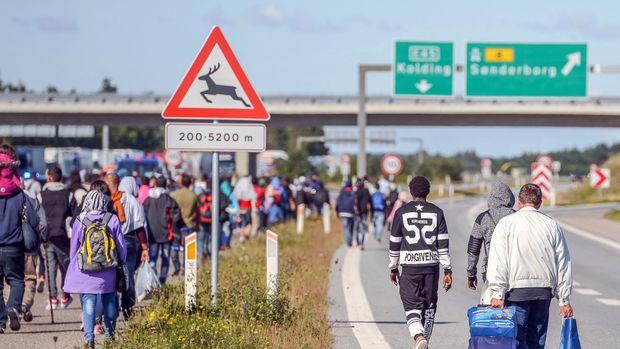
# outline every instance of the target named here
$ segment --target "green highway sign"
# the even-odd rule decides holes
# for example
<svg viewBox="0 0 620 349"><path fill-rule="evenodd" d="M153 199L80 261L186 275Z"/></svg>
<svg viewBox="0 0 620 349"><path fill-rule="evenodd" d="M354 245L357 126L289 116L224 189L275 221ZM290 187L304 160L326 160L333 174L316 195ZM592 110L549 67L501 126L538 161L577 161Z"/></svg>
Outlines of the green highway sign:
<svg viewBox="0 0 620 349"><path fill-rule="evenodd" d="M587 44L544 44L500 43L468 43L466 51L466 95L474 97L494 96L517 97L587 97Z"/></svg>
<svg viewBox="0 0 620 349"><path fill-rule="evenodd" d="M453 92L452 82L453 72L453 43L397 41L395 44L393 74L394 72L394 95L419 95L450 96Z"/></svg>

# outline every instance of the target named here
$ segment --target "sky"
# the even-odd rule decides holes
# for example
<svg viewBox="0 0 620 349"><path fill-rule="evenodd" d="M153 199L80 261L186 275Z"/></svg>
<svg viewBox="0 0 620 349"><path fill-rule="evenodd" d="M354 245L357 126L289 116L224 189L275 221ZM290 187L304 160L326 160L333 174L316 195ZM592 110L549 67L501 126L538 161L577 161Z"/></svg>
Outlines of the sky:
<svg viewBox="0 0 620 349"><path fill-rule="evenodd" d="M0 32L4 35L0 51L0 78L6 82L24 82L29 89L42 90L50 83L64 92L74 88L82 92L95 92L104 77L110 77L122 94L150 92L169 95L176 86L214 24L220 25L251 81L260 94L313 95L355 95L357 86L357 66L361 63L391 63L394 39L454 41L456 62L462 63L466 41L519 42L587 42L589 61L595 64L620 65L620 2L611 0L588 1L548 0L494 1L335 1L325 0L303 1L242 1L194 0L174 1L144 0L126 1L110 0L98 2L78 0L48 1L5 1L0 4ZM521 139L532 130L512 128L424 128L429 146L451 132L462 134L465 140L462 145L438 143L431 151L450 152L457 148L486 150L489 137ZM617 130L539 128L534 133L548 135L549 140L538 147L543 151L595 143L602 141L620 141ZM618 95L618 76L592 76L589 82L590 95ZM391 94L391 74L372 74L368 81L369 94ZM516 145L509 150L515 154L530 149L531 144ZM462 77L455 76L455 94L462 94Z"/></svg>

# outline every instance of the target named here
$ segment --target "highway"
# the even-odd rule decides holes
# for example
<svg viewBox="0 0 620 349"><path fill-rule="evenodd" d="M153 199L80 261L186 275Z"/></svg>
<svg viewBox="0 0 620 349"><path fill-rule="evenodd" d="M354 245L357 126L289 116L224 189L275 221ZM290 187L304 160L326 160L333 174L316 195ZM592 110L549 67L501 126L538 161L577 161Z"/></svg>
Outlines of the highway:
<svg viewBox="0 0 620 349"><path fill-rule="evenodd" d="M329 292L330 314L335 340L334 348L411 348L411 342L397 288L388 280L387 234L380 244L369 238L365 251L341 247L333 257ZM578 323L583 348L618 348L617 330L620 326L620 280L617 276L617 267L620 263L620 250L607 238L592 240L590 232L580 225L575 234L576 222L571 222L570 229L565 229L572 259L574 284L571 300ZM469 290L466 285L466 246L473 219L486 207L484 199L469 198L438 202L445 212L450 233L450 245L454 277L454 287L448 292L440 291L435 328L428 347L435 349L467 347L468 338L467 309L477 303L478 292ZM552 301L551 312L547 343L548 348L558 348L562 321L558 313L557 301ZM548 212L563 217L575 217L582 208L564 208Z"/></svg>

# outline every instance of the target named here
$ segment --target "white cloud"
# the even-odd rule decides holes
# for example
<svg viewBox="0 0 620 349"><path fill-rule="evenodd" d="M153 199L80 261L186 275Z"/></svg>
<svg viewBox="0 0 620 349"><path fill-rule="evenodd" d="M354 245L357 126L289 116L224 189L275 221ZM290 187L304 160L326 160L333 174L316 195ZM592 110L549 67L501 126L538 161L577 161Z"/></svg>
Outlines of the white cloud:
<svg viewBox="0 0 620 349"><path fill-rule="evenodd" d="M317 18L304 13L289 13L284 11L279 7L272 3L253 7L248 12L249 18L256 24L271 27L279 27L288 29L292 31L301 32L331 32L342 28L327 19Z"/></svg>
<svg viewBox="0 0 620 349"><path fill-rule="evenodd" d="M62 18L46 16L43 16L30 19L16 17L12 17L12 22L25 27L34 28L42 32L53 33L61 33L76 32L78 29L77 20L73 18Z"/></svg>
<svg viewBox="0 0 620 349"><path fill-rule="evenodd" d="M279 24L283 22L284 17L280 9L273 4L267 4L259 6L258 11L259 15L261 16L264 21L275 24Z"/></svg>

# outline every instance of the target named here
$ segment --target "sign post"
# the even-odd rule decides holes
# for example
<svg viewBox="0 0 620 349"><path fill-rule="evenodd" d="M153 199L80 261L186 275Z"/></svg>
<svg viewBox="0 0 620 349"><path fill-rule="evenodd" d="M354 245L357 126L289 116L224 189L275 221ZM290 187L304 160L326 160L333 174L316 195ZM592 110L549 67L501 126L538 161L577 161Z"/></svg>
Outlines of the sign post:
<svg viewBox="0 0 620 349"><path fill-rule="evenodd" d="M394 95L451 96L453 93L453 44L442 42L422 42L399 41L395 42L394 61Z"/></svg>
<svg viewBox="0 0 620 349"><path fill-rule="evenodd" d="M587 97L587 44L534 44L512 43L468 43L466 51L466 95L472 97Z"/></svg>
<svg viewBox="0 0 620 349"><path fill-rule="evenodd" d="M589 175L590 179L590 184L592 188L608 189L611 185L611 172L609 168L601 168L597 166L592 166L591 171Z"/></svg>
<svg viewBox="0 0 620 349"><path fill-rule="evenodd" d="M267 270L267 292L268 296L274 296L277 294L278 282L278 235L269 229L266 234L266 254L267 262L266 260Z"/></svg>
<svg viewBox="0 0 620 349"><path fill-rule="evenodd" d="M482 158L480 162L482 178L486 180L492 177L492 160L489 158Z"/></svg>
<svg viewBox="0 0 620 349"><path fill-rule="evenodd" d="M386 154L381 161L381 166L382 170L385 174L389 176L390 181L393 181L395 176L401 173L403 169L403 162L401 158L394 154Z"/></svg>
<svg viewBox="0 0 620 349"><path fill-rule="evenodd" d="M212 204L211 211L212 209L211 238L211 283L212 287L211 292L211 303L217 306L218 275L219 267L219 247L220 243L219 238L220 237L219 204L220 189L219 182L219 152L215 151L214 150L212 158ZM213 124L217 124L216 120Z"/></svg>
<svg viewBox="0 0 620 349"><path fill-rule="evenodd" d="M186 312L193 312L196 308L196 295L197 273L197 233L193 232L185 238L185 279L185 308Z"/></svg>
<svg viewBox="0 0 620 349"><path fill-rule="evenodd" d="M213 120L213 124L175 122L166 124L166 149L197 151L212 151L212 180L211 191L212 195L211 252L211 303L217 305L219 241L220 224L219 217L219 196L220 192L219 167L219 151L228 151L262 152L265 148L266 130L264 125L236 124L219 124L217 120L268 121L270 116L259 96L254 89L219 27L215 26L210 33L181 82L168 102L162 113L163 119L192 119L200 121ZM186 295L193 292L195 305L195 275L194 282L186 283ZM186 296L186 307L191 304L192 297Z"/></svg>
<svg viewBox="0 0 620 349"><path fill-rule="evenodd" d="M257 152L264 151L266 146L266 127L262 124L243 124L193 123L171 122L166 124L165 129L165 144L167 149L183 150L188 151L199 151L205 149L209 149L213 151L231 152L236 151L252 151Z"/></svg>

